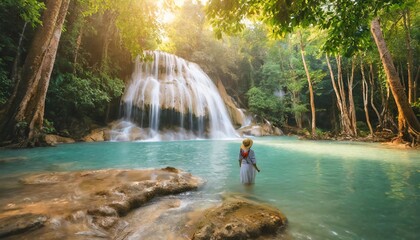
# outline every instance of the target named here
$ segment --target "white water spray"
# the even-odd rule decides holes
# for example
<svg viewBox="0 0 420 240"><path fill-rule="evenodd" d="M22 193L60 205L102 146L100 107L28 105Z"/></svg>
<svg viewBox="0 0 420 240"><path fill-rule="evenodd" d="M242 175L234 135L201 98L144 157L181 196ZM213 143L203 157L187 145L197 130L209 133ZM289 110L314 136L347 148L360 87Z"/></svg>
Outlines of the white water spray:
<svg viewBox="0 0 420 240"><path fill-rule="evenodd" d="M135 70L122 98L121 102L122 108L122 116L124 123L114 128L111 134L111 140L138 140L143 139L166 140L173 140L197 138L232 138L238 136L233 127L224 103L215 85L199 66L174 55L157 51L146 53L154 61L146 61L136 60ZM137 132L142 132L141 136L130 137L127 132L127 121L138 126L129 125L130 130L137 128Z"/></svg>

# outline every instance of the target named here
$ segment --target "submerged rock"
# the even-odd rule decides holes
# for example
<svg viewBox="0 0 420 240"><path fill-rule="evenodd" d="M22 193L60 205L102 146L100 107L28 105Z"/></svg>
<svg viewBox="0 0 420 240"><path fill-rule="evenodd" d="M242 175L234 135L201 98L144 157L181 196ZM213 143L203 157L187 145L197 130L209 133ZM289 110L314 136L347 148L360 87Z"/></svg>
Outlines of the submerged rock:
<svg viewBox="0 0 420 240"><path fill-rule="evenodd" d="M202 216L197 226L197 229L191 238L195 240L213 239L211 240L234 239L254 239L266 236L270 236L272 237L282 232L287 223L287 218L278 210L268 206L244 199L236 198L232 198L224 201L220 206L207 210Z"/></svg>

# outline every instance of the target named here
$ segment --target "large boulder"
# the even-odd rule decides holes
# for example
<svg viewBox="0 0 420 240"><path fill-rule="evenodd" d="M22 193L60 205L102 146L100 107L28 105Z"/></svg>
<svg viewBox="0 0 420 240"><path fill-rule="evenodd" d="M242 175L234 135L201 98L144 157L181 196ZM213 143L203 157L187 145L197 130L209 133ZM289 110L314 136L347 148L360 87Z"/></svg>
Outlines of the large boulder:
<svg viewBox="0 0 420 240"><path fill-rule="evenodd" d="M287 223L287 218L278 210L270 206L244 199L238 198L231 198L224 201L221 205L206 211L202 216L197 226L197 230L193 234L192 239L197 240L211 239L216 240L233 239L237 240L246 239L255 239L266 236L274 236L281 233Z"/></svg>
<svg viewBox="0 0 420 240"><path fill-rule="evenodd" d="M83 141L88 142L97 142L106 141L110 140L110 129L106 128L99 128L91 131L89 134L82 138Z"/></svg>
<svg viewBox="0 0 420 240"><path fill-rule="evenodd" d="M241 128L237 130L241 135L256 136L256 137L265 136L279 136L284 135L284 134L281 129L278 128L273 126L270 122L266 121L265 122L265 123L258 125L252 125Z"/></svg>

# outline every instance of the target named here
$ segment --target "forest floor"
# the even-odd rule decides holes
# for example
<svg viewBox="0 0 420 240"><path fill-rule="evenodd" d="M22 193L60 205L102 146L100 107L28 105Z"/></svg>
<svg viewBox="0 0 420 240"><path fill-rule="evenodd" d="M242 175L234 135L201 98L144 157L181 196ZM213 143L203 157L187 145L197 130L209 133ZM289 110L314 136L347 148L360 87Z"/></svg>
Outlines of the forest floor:
<svg viewBox="0 0 420 240"><path fill-rule="evenodd" d="M409 142L397 137L397 135L390 130L386 131L376 131L373 136L369 135L365 136L364 135L355 137L353 136L339 134L335 134L330 132L323 132L315 137L312 137L309 131L305 129L301 129L289 126L286 126L284 129L286 135L292 135L296 136L300 139L305 140L321 140L344 141L367 142L375 142L380 143L386 145L390 147L402 149L420 149L420 144L418 143Z"/></svg>

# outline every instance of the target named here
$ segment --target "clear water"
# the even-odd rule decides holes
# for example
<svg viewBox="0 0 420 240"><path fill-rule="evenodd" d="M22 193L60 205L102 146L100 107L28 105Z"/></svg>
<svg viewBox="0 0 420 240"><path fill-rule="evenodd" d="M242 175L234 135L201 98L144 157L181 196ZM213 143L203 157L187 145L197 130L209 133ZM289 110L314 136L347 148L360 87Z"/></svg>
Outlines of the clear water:
<svg viewBox="0 0 420 240"><path fill-rule="evenodd" d="M256 185L250 189L244 188L239 182L239 170L237 158L240 140L214 140L159 142L126 142L80 143L63 145L53 148L42 148L18 150L0 150L0 159L20 158L20 160L0 162L0 181L6 182L9 176L15 176L27 172L112 168L159 168L169 166L181 168L205 179L208 183L199 191L201 197L209 201L220 200L220 196L225 193L244 194L254 199L274 205L282 211L289 219L288 233L295 239L420 239L420 151L392 149L376 143L334 142L326 141L301 141L291 137L254 138L254 147L261 172L257 176ZM12 191L0 185L0 199L5 190ZM191 194L192 200L199 195Z"/></svg>

